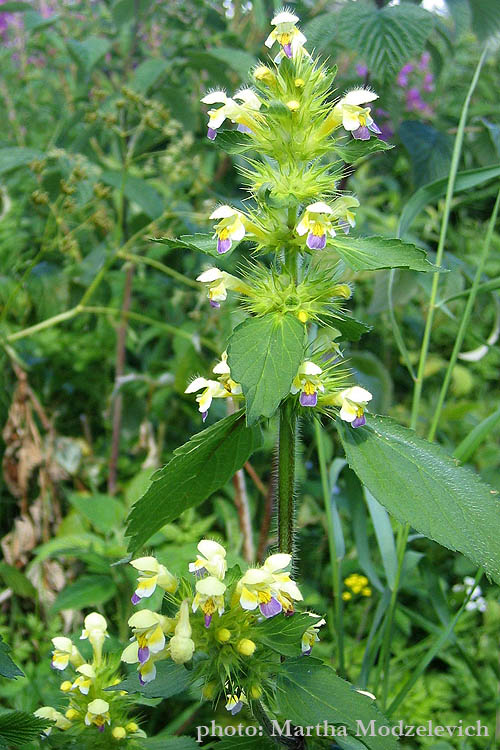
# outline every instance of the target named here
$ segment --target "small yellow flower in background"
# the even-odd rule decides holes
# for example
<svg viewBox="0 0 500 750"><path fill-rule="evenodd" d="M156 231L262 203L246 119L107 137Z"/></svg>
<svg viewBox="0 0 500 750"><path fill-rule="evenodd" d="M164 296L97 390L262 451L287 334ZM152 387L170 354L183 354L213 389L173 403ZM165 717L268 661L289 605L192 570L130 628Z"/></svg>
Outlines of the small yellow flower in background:
<svg viewBox="0 0 500 750"><path fill-rule="evenodd" d="M301 651L306 655L310 654L315 643L320 641L318 631L325 623L325 619L311 612L308 612L309 616L318 620L312 624L303 634L301 642Z"/></svg>
<svg viewBox="0 0 500 750"><path fill-rule="evenodd" d="M84 628L80 637L81 640L88 639L92 646L96 663L99 664L102 657L102 650L105 638L108 637L107 630L107 621L102 615L96 612L93 612L86 616L84 622Z"/></svg>
<svg viewBox="0 0 500 750"><path fill-rule="evenodd" d="M226 551L224 547L213 540L202 539L197 546L199 553L195 561L188 566L189 571L195 575L204 575L207 573L220 579L224 579L227 570Z"/></svg>
<svg viewBox="0 0 500 750"><path fill-rule="evenodd" d="M220 580L212 575L197 581L196 586L196 593L192 605L193 612L197 611L198 607L201 608L204 614L204 624L207 629L210 625L213 615L216 610L221 616L224 611L224 594L226 590L226 585Z"/></svg>
<svg viewBox="0 0 500 750"><path fill-rule="evenodd" d="M306 37L296 28L299 18L289 10L285 9L272 18L271 24L275 27L266 40L265 45L270 49L276 41L282 48L283 52L286 57L291 58L295 56L299 50L301 50L306 41ZM280 56L277 59L278 62Z"/></svg>
<svg viewBox="0 0 500 750"><path fill-rule="evenodd" d="M333 209L326 203L319 201L306 207L304 215L296 228L296 232L300 236L307 234L306 244L309 249L324 249L327 241L327 235L335 237L335 231L332 225L332 219Z"/></svg>
<svg viewBox="0 0 500 750"><path fill-rule="evenodd" d="M77 689L84 695L88 695L92 682L95 679L96 675L95 669L89 664L83 664L75 670L80 674L73 683L70 689Z"/></svg>
<svg viewBox="0 0 500 750"><path fill-rule="evenodd" d="M56 728L63 730L69 729L71 726L71 722L61 713L52 707L45 706L38 709L34 712L35 716L41 719L47 719L53 721ZM45 736L49 736L53 727L49 727L42 731Z"/></svg>
<svg viewBox="0 0 500 750"><path fill-rule="evenodd" d="M243 691L240 691L239 694L233 694L226 697L227 701L225 706L226 710L230 712L233 716L237 714L243 707L243 705L248 705L248 701Z"/></svg>
<svg viewBox="0 0 500 750"><path fill-rule="evenodd" d="M209 218L218 221L214 228L217 239L217 252L222 255L230 250L233 241L238 242L244 238L246 231L243 214L237 210L228 205L222 205L212 212Z"/></svg>
<svg viewBox="0 0 500 750"><path fill-rule="evenodd" d="M107 701L100 699L95 699L88 704L84 721L87 726L95 725L101 733L105 730L105 725L111 723L111 720L109 712L109 704Z"/></svg>
<svg viewBox="0 0 500 750"><path fill-rule="evenodd" d="M296 80L295 78L294 84L296 88L303 88L305 85L305 81L301 78L297 78Z"/></svg>
<svg viewBox="0 0 500 750"><path fill-rule="evenodd" d="M170 654L173 661L178 664L182 664L190 661L195 649L195 645L191 637L192 631L189 620L189 603L187 599L182 602L179 612L179 619L175 630L175 634L170 640Z"/></svg>
<svg viewBox="0 0 500 750"><path fill-rule="evenodd" d="M344 584L351 590L353 594L357 595L361 594L362 596L369 597L372 595L372 590L369 586L369 581L367 577L363 575L356 574L352 574L344 580ZM344 594L349 594L349 599L352 598L350 592L344 592Z"/></svg>
<svg viewBox="0 0 500 750"><path fill-rule="evenodd" d="M364 415L364 408L372 398L372 394L365 389L359 386L353 386L342 391L335 397L335 403L341 406L339 415L342 420L350 423L353 428L357 428L366 424L366 419Z"/></svg>
<svg viewBox="0 0 500 750"><path fill-rule="evenodd" d="M342 598L344 601L348 601L352 599L352 594L349 592L343 592L342 594Z"/></svg>
<svg viewBox="0 0 500 750"><path fill-rule="evenodd" d="M166 567L158 562L153 556L149 556L139 558L129 563L141 574L138 580L137 587L131 599L132 603L135 605L143 598L148 598L153 594L157 586L170 593L175 593L178 584L176 577L168 571Z"/></svg>
<svg viewBox="0 0 500 750"><path fill-rule="evenodd" d="M216 633L216 638L219 642L223 643L227 643L230 640L231 636L231 632L229 629L225 628L219 628Z"/></svg>
<svg viewBox="0 0 500 750"><path fill-rule="evenodd" d="M53 649L51 665L54 669L63 670L67 667L70 662L75 668L84 662L84 660L77 648L72 642L71 639L63 636L60 636L52 638Z"/></svg>
<svg viewBox="0 0 500 750"><path fill-rule="evenodd" d="M316 407L318 398L318 391L323 392L324 387L319 376L322 374L322 368L311 361L304 361L300 366L297 374L292 383L291 392L293 394L300 392L299 400L301 405L305 407Z"/></svg>
<svg viewBox="0 0 500 750"><path fill-rule="evenodd" d="M135 733L139 730L139 726L134 722L129 722L125 727L128 732Z"/></svg>

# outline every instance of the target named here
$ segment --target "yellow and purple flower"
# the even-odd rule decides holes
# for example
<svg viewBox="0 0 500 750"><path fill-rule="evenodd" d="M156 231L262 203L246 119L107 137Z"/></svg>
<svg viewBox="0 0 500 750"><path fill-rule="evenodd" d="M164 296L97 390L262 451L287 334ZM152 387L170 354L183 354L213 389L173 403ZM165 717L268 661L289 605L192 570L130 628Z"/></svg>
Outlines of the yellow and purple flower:
<svg viewBox="0 0 500 750"><path fill-rule="evenodd" d="M300 366L297 374L292 383L291 390L292 395L300 392L299 402L304 407L316 407L318 399L318 391L323 392L324 387L321 381L322 368L318 365L311 361L304 361Z"/></svg>
<svg viewBox="0 0 500 750"><path fill-rule="evenodd" d="M359 207L359 201L353 196L342 196L337 199L333 205L333 217L337 218L338 226L343 230L345 234L349 233L350 229L354 227L356 223L355 219L355 215L352 209Z"/></svg>
<svg viewBox="0 0 500 750"><path fill-rule="evenodd" d="M62 670L66 669L66 668L70 662L75 667L80 666L84 661L84 660L77 648L72 642L71 639L63 636L58 636L51 639L54 647L52 655L51 665L53 669Z"/></svg>
<svg viewBox="0 0 500 750"><path fill-rule="evenodd" d="M89 664L82 664L75 670L80 674L73 683L71 687L72 690L78 689L83 695L88 695L92 683L96 676L95 668Z"/></svg>
<svg viewBox="0 0 500 750"><path fill-rule="evenodd" d="M283 553L278 553L268 557L264 563L263 568L271 574L273 579L272 590L275 597L280 604L285 614L293 614L294 610L293 601L302 601L303 598L297 585L291 578L289 572L283 570L291 563L291 555Z"/></svg>
<svg viewBox="0 0 500 750"><path fill-rule="evenodd" d="M134 605L138 603L141 599L150 597L155 591L157 586L170 593L175 593L178 584L176 577L168 571L166 567L158 562L153 556L145 556L129 562L140 574L137 582L137 586L131 600Z"/></svg>
<svg viewBox="0 0 500 750"><path fill-rule="evenodd" d="M348 92L345 95L334 107L333 114L347 131L351 132L355 139L364 140L369 140L371 132L377 134L381 133L379 128L371 117L369 107L363 107L362 105L372 102L379 96L369 89L359 87Z"/></svg>
<svg viewBox="0 0 500 750"><path fill-rule="evenodd" d="M218 90L210 92L201 99L201 102L209 105L216 104L221 104L222 106L216 109L212 109L207 112L209 118L207 136L210 140L215 140L217 132L227 118L233 119L237 111L238 107L237 103L222 90Z"/></svg>
<svg viewBox="0 0 500 750"><path fill-rule="evenodd" d="M320 639L318 634L319 628L325 625L325 620L318 615L308 612L309 616L312 618L316 618L317 621L312 624L304 633L301 642L301 650L304 655L308 655L310 654L315 643L320 641Z"/></svg>
<svg viewBox="0 0 500 750"><path fill-rule="evenodd" d="M111 720L109 710L109 703L106 701L98 698L90 702L87 707L87 712L84 721L87 726L95 725L101 733L105 730L105 725L111 723Z"/></svg>
<svg viewBox="0 0 500 750"><path fill-rule="evenodd" d="M327 235L335 237L335 231L332 225L332 219L333 209L326 203L320 201L306 207L304 214L296 229L297 234L300 236L307 234L306 244L309 249L324 249L326 245Z"/></svg>
<svg viewBox="0 0 500 750"><path fill-rule="evenodd" d="M214 398L227 398L231 396L241 396L242 392L241 385L235 382L231 377L229 365L227 363L227 353L223 352L220 362L213 368L213 372L221 377L216 381L201 377L195 378L186 388L185 393L192 393L203 390L196 398L203 421L205 421L210 406Z"/></svg>
<svg viewBox="0 0 500 750"><path fill-rule="evenodd" d="M236 694L231 694L226 696L226 703L225 707L233 716L237 714L242 709L244 705L248 705L248 701L242 689Z"/></svg>
<svg viewBox="0 0 500 750"><path fill-rule="evenodd" d="M246 231L243 215L237 210L228 205L222 205L213 212L209 218L219 220L215 227L215 235L217 238L217 253L223 254L229 251L232 245L233 241L238 242L244 238Z"/></svg>
<svg viewBox="0 0 500 750"><path fill-rule="evenodd" d="M289 58L293 58L306 42L306 37L299 30L296 26L299 20L297 16L289 10L285 9L280 12L272 19L271 24L275 27L271 32L265 42L266 47L271 48L275 42L279 43L285 56Z"/></svg>
<svg viewBox="0 0 500 750"><path fill-rule="evenodd" d="M364 415L364 408L372 398L372 394L365 389L359 386L353 386L340 392L336 398L337 404L341 406L339 417L344 421L350 423L353 428L357 428L366 424L366 419Z"/></svg>
<svg viewBox="0 0 500 750"><path fill-rule="evenodd" d="M164 629L169 630L171 626L171 620L159 614L146 609L144 609L135 613L128 621L129 626L133 629L133 633L138 645L137 654L137 658L140 665L146 664L152 654L156 654L163 650L165 646L165 636ZM129 646L131 656L136 651Z"/></svg>
<svg viewBox="0 0 500 750"><path fill-rule="evenodd" d="M207 539L202 539L197 546L199 554L194 562L189 563L189 571L196 576L202 576L208 574L217 578L223 581L227 568L226 555L226 551L224 547L215 541Z"/></svg>
<svg viewBox="0 0 500 750"><path fill-rule="evenodd" d="M203 611L205 628L209 628L214 612L218 611L219 615L222 615L224 611L224 594L226 590L226 585L218 578L211 575L196 582L196 593L193 601L192 608L193 612L197 612L198 606Z"/></svg>

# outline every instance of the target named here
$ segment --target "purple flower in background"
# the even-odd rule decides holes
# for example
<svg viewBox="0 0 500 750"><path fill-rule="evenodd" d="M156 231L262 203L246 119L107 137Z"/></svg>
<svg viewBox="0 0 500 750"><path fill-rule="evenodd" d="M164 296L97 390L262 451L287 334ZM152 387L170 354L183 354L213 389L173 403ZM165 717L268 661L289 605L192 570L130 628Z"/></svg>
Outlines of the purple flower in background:
<svg viewBox="0 0 500 750"><path fill-rule="evenodd" d="M423 71L427 70L431 57L430 53L427 51L423 51L422 55L418 64L418 68Z"/></svg>
<svg viewBox="0 0 500 750"><path fill-rule="evenodd" d="M355 68L357 73L359 77L364 78L366 77L368 73L368 69L366 65L362 64L356 64Z"/></svg>

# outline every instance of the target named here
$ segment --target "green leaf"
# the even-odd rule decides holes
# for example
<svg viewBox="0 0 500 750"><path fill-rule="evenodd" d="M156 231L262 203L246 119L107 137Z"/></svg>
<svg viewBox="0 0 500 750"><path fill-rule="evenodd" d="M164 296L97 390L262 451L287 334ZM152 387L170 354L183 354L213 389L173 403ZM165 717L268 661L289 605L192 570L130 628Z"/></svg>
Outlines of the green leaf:
<svg viewBox="0 0 500 750"><path fill-rule="evenodd" d="M365 62L373 78L383 80L391 78L407 61L421 53L428 38L434 27L434 19L432 14L419 7L406 3L379 9L373 5L351 2L342 9L337 19L338 37L346 48L357 53Z"/></svg>
<svg viewBox="0 0 500 750"><path fill-rule="evenodd" d="M370 141L362 141L354 139L348 142L344 143L335 144L334 149L340 159L348 164L353 164L363 157L382 151L391 150L394 146L378 138L370 138Z"/></svg>
<svg viewBox="0 0 500 750"><path fill-rule="evenodd" d="M105 689L108 691L122 690L131 693L139 693L148 698L168 698L181 692L187 689L191 681L191 676L189 671L182 665L178 665L171 661L168 660L157 663L157 675L155 680L145 685L141 685L139 680L138 673L134 672L129 675L126 679L118 684Z"/></svg>
<svg viewBox="0 0 500 750"><path fill-rule="evenodd" d="M1 7L1 13L10 13L17 12L32 11L33 7L31 3L25 2L17 2L13 1L4 3Z"/></svg>
<svg viewBox="0 0 500 750"><path fill-rule="evenodd" d="M275 651L285 656L293 657L301 654L301 640L302 636L307 629L313 625L316 620L308 615L296 613L292 617L288 617L282 614L265 620L254 628L252 637L256 642L260 642Z"/></svg>
<svg viewBox="0 0 500 750"><path fill-rule="evenodd" d="M0 715L0 739L12 745L19 746L24 744L34 739L38 739L42 732L45 728L52 725L52 722L44 719L40 719L31 714L20 711L9 711Z"/></svg>
<svg viewBox="0 0 500 750"><path fill-rule="evenodd" d="M92 496L72 493L69 499L74 508L91 522L92 526L98 531L106 534L120 526L126 511L124 504L116 499L110 496L102 494L96 494Z"/></svg>
<svg viewBox="0 0 500 750"><path fill-rule="evenodd" d="M250 429L245 426L244 416L242 410L221 420L207 429L195 435L185 444L176 450L170 462L162 469L153 475L153 482L146 492L133 507L128 519L127 535L132 537L129 546L129 551L134 552L163 526L179 517L184 510L197 505L223 486L243 465L261 444L261 436L260 429L255 427Z"/></svg>
<svg viewBox="0 0 500 750"><path fill-rule="evenodd" d="M317 16L306 23L302 30L307 39L307 48L309 51L314 50L317 52L324 51L328 51L337 34L338 13L333 12L331 13L324 13Z"/></svg>
<svg viewBox="0 0 500 750"><path fill-rule="evenodd" d="M425 206L431 203L436 203L439 199L445 195L449 178L446 177L423 186L416 191L411 197L405 206L401 215L398 231L399 236L402 237L407 233L415 218ZM454 189L455 194L475 187L500 176L500 164L459 172L456 178Z"/></svg>
<svg viewBox="0 0 500 750"><path fill-rule="evenodd" d="M80 68L87 74L92 70L111 48L111 41L102 37L90 36L85 41L67 40L68 51Z"/></svg>
<svg viewBox="0 0 500 750"><path fill-rule="evenodd" d="M157 218L164 212L164 200L160 193L146 181L140 178L127 174L124 184L124 193L128 200L140 207L145 214L153 219ZM101 180L107 184L119 190L122 188L123 176L121 172L106 171L100 174Z"/></svg>
<svg viewBox="0 0 500 750"><path fill-rule="evenodd" d="M81 609L87 607L94 607L110 600L117 592L117 587L113 580L110 576L100 575L93 575L91 576L83 576L74 583L67 586L60 592L50 609L52 613L68 609Z"/></svg>
<svg viewBox="0 0 500 750"><path fill-rule="evenodd" d="M271 417L283 399L289 394L292 381L296 375L304 354L304 325L293 315L288 313L282 316L272 314L261 317L248 318L235 328L228 342L228 361L233 378L241 385L246 401L247 424L252 425L261 417Z"/></svg>
<svg viewBox="0 0 500 750"><path fill-rule="evenodd" d="M497 497L498 492L482 482L477 475L448 455L441 446L425 441L410 430L399 425L389 418L369 416L365 427L354 429L339 421L338 428L350 466L377 500L402 523L408 523L420 533L450 549L464 554L495 580L500 581L500 504Z"/></svg>
<svg viewBox="0 0 500 750"><path fill-rule="evenodd" d="M0 564L0 577L4 582L6 586L12 590L14 594L32 599L35 599L37 595L36 589L26 575L16 568L3 561Z"/></svg>
<svg viewBox="0 0 500 750"><path fill-rule="evenodd" d="M486 418L471 431L461 442L453 452L454 457L462 462L466 462L472 457L479 446L486 438L500 423L500 408Z"/></svg>
<svg viewBox="0 0 500 750"><path fill-rule="evenodd" d="M55 15L45 18L39 13L33 10L25 12L23 17L24 29L28 32L36 31L54 24L58 20L59 16Z"/></svg>
<svg viewBox="0 0 500 750"><path fill-rule="evenodd" d="M281 664L278 679L277 702L281 714L297 726L312 726L326 722L330 725L345 726L349 734L359 735L360 728L359 723L368 730L368 735L362 737L364 744L371 750L397 750L398 744L394 736L379 736L377 730L380 726L389 726L388 722L369 697L359 694L351 684L338 677L331 667L310 656L297 659L288 660ZM373 736L370 736L370 725L373 720Z"/></svg>
<svg viewBox="0 0 500 750"><path fill-rule="evenodd" d="M163 244L172 249L185 249L200 252L218 258L222 257L217 251L217 242L213 235L198 233L193 235L183 235L177 239L165 238L154 238L154 241ZM237 242L233 242L231 249L226 255L228 255L241 243Z"/></svg>
<svg viewBox="0 0 500 750"><path fill-rule="evenodd" d="M19 147L0 148L0 175L5 174L22 166L26 166L34 160L43 158L44 154L37 150L29 148Z"/></svg>
<svg viewBox="0 0 500 750"><path fill-rule="evenodd" d="M356 341L360 340L361 336L371 331L372 327L358 320L347 314L337 310L332 321L332 327L336 328L341 333L341 340Z"/></svg>
<svg viewBox="0 0 500 750"><path fill-rule="evenodd" d="M139 21L144 14L148 11L152 4L152 0L118 0L113 4L112 11L112 15L115 22L118 26L128 23L135 20Z"/></svg>
<svg viewBox="0 0 500 750"><path fill-rule="evenodd" d="M240 78L244 81L248 79L249 72L257 63L257 59L249 53L241 49L220 47L206 50L206 54L219 62L223 63L232 70L239 74Z"/></svg>
<svg viewBox="0 0 500 750"><path fill-rule="evenodd" d="M143 94L147 94L150 90L158 81L168 68L168 63L165 59L159 58L151 58L143 61L135 70L130 82L130 88Z"/></svg>
<svg viewBox="0 0 500 750"><path fill-rule="evenodd" d="M242 153L251 149L254 148L254 145L247 135L237 130L225 130L218 133L214 143L219 149L230 154Z"/></svg>
<svg viewBox="0 0 500 750"><path fill-rule="evenodd" d="M9 679L14 679L20 676L24 676L24 674L12 660L9 654L10 648L0 637L0 675Z"/></svg>
<svg viewBox="0 0 500 750"><path fill-rule="evenodd" d="M480 39L484 40L500 31L500 6L497 0L469 0L472 14L472 27Z"/></svg>
<svg viewBox="0 0 500 750"><path fill-rule="evenodd" d="M447 175L450 167L453 144L453 139L449 136L426 124L418 121L405 121L400 125L399 136L410 157L414 181L417 187Z"/></svg>
<svg viewBox="0 0 500 750"><path fill-rule="evenodd" d="M377 236L358 238L338 235L328 241L329 246L333 246L337 252L350 268L356 271L367 270L376 270L390 268L406 268L412 270L427 272L437 271L436 267L427 260L425 252L413 244L394 238L388 238Z"/></svg>

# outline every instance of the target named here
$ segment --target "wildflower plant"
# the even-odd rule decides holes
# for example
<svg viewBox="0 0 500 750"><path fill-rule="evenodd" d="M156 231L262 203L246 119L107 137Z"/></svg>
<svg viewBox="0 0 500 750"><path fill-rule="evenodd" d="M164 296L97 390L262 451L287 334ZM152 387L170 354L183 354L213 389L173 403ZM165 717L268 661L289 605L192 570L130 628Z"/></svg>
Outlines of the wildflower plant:
<svg viewBox="0 0 500 750"><path fill-rule="evenodd" d="M237 207L222 202L207 218L212 232L161 240L169 247L202 253L211 259L197 279L207 300L207 314L218 316L232 294L240 304L242 321L235 326L217 363L185 384L185 396L195 398L204 423L215 399L230 400L237 410L194 435L153 478L151 486L133 508L128 521L131 561L139 576L131 601L139 608L129 620L132 637L121 658L136 674L127 685L137 692L158 681L169 685L170 695L190 685L201 686L202 695L235 715L246 706L266 729L276 715L309 725L329 718L354 733L357 720L381 722L370 692L355 689L312 653L325 623L334 635L339 673L345 674L342 637L342 606L353 597L370 597L373 591L366 576L350 576L342 592L340 563L342 531L338 515L334 515L322 439L323 425L335 426L350 466L370 494L402 523L398 536L397 573L387 587L388 612L371 658L384 680L381 702L386 708L393 619L410 527L449 548L461 551L493 577L500 578L498 507L492 490L440 449L387 418L370 414L373 395L350 371L348 346L370 332L370 326L350 315L357 273L398 268L433 274L434 285L440 271L417 246L399 239L356 236L357 197L342 188L349 163L387 147L373 114L377 93L366 86L343 92L334 88L335 71L309 53L297 16L286 8L275 16L266 44L275 56L250 70L251 84L236 92L208 91L201 100L207 108L207 138L226 151L237 156L247 198ZM244 570L229 565L223 545L203 539L184 577L177 579L153 556L135 557L137 553L159 529L224 486L262 444L261 425L278 422L276 496L278 547L263 563ZM299 422L309 420L315 433L325 501L334 596L333 613L310 613L299 586L289 569L296 559L296 466ZM71 686L80 703L83 689L92 689L94 672L80 664L69 644L59 643L54 661L73 664L79 672ZM109 702L87 705L83 723L105 733L113 724L113 705L104 696L91 694L93 699ZM392 750L396 739L376 734L363 740L373 750ZM239 254L238 275L228 274L217 262L230 253ZM165 592L160 612L146 607L147 601L158 587ZM476 589L475 582L466 592L464 610ZM95 646L94 671L99 670L99 648Z"/></svg>

